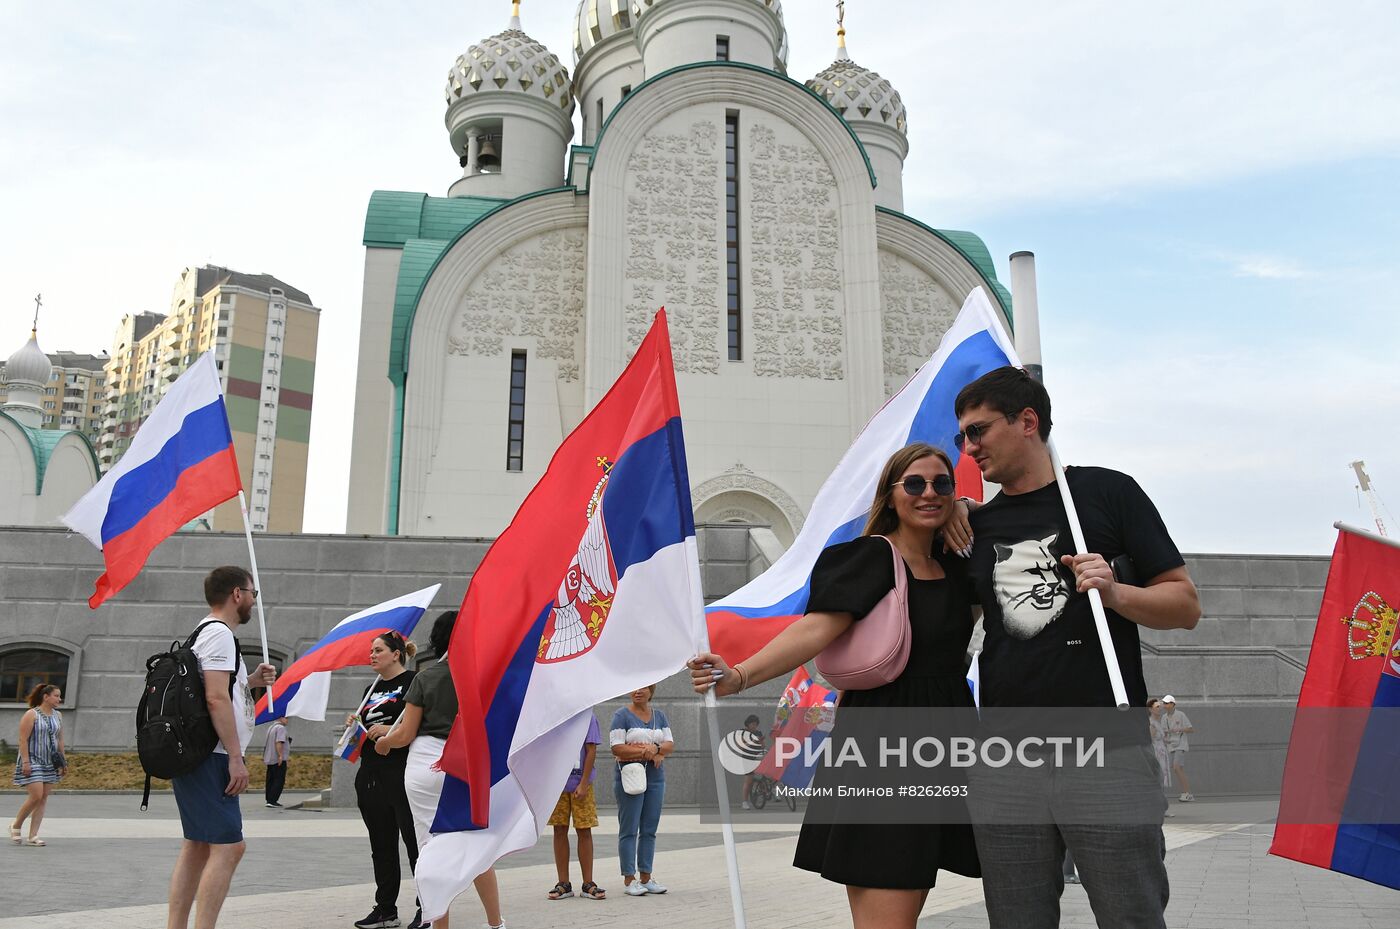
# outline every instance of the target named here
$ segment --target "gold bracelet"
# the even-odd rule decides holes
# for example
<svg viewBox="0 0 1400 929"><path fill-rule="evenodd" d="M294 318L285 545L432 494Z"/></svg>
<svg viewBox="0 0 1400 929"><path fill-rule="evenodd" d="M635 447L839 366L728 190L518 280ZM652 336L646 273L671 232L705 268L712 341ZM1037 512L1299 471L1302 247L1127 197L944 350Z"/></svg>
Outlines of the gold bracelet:
<svg viewBox="0 0 1400 929"><path fill-rule="evenodd" d="M741 692L747 688L747 672L743 668L741 663L737 663L732 667L740 675L740 685L736 693Z"/></svg>

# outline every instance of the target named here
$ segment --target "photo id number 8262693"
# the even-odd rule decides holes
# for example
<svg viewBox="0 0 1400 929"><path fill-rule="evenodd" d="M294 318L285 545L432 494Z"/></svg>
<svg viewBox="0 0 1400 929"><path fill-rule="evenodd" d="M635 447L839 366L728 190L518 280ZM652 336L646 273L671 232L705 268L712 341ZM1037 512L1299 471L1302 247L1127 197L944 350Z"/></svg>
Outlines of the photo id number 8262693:
<svg viewBox="0 0 1400 929"><path fill-rule="evenodd" d="M922 798L968 797L968 789L967 785L937 785L918 784L906 786L899 791L902 796Z"/></svg>

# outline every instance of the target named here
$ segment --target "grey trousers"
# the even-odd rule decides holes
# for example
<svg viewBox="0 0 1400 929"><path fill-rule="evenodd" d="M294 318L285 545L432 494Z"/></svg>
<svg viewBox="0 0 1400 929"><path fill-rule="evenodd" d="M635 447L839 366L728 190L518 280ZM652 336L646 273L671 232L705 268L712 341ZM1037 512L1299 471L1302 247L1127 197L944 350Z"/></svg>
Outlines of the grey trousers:
<svg viewBox="0 0 1400 929"><path fill-rule="evenodd" d="M1099 926L1103 929L1165 929L1164 914L1169 898L1162 819L1161 772L1150 747L1131 746L1107 751L1104 768L1031 768L975 769L970 780L970 801L991 929L1055 929L1059 924L1059 899L1064 887L1063 861L1069 849Z"/></svg>

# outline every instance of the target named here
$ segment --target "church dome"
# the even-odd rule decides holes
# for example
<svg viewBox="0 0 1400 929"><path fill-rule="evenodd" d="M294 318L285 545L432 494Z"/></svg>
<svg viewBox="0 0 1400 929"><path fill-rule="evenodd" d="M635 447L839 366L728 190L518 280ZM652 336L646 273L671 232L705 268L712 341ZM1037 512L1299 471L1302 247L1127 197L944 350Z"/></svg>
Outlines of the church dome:
<svg viewBox="0 0 1400 929"><path fill-rule="evenodd" d="M631 31L633 22L633 0L580 0L575 16L573 39L574 59L576 63L592 48L610 36Z"/></svg>
<svg viewBox="0 0 1400 929"><path fill-rule="evenodd" d="M522 93L549 103L571 116L574 105L568 73L556 55L521 30L518 17L512 19L509 29L471 46L466 53L458 57L448 75L446 98L449 106L478 93L501 91Z"/></svg>
<svg viewBox="0 0 1400 929"><path fill-rule="evenodd" d="M31 333L31 337L27 343L7 359L4 375L5 383L12 384L22 382L40 386L46 385L52 373L52 366L47 356L38 346L36 333Z"/></svg>
<svg viewBox="0 0 1400 929"><path fill-rule="evenodd" d="M813 78L806 82L806 86L828 101L849 123L859 121L886 125L907 136L906 110L899 94L888 81L875 72L858 65L845 55L843 48L841 56Z"/></svg>
<svg viewBox="0 0 1400 929"><path fill-rule="evenodd" d="M726 6L758 8L766 13L768 22L760 30L771 44L761 60L743 55L738 35L730 34L729 53L731 62L747 62L787 73L788 45L787 25L783 20L783 0L711 0L709 4L702 0L631 0L631 22L635 25L650 19L651 10L675 10L679 17L671 26L685 29L697 28L706 35L706 56L689 58L698 62L714 62L714 33L711 28L717 20L740 32L742 17L736 17L737 10L725 10ZM638 44L645 54L645 35L638 31ZM697 8L693 10L678 10L683 3ZM648 61L648 74L659 71ZM685 62L666 62L670 68ZM618 0L600 0L614 3ZM774 60L766 60L770 54Z"/></svg>

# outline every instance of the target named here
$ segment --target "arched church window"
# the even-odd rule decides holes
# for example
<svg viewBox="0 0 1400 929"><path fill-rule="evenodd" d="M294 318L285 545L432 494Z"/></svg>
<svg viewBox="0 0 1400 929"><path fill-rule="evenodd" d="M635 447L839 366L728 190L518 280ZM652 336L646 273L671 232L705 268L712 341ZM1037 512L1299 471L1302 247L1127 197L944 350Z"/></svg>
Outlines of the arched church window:
<svg viewBox="0 0 1400 929"><path fill-rule="evenodd" d="M0 702L24 702L33 688L39 684L55 684L66 691L70 656L54 649L30 646L14 649L0 654Z"/></svg>

